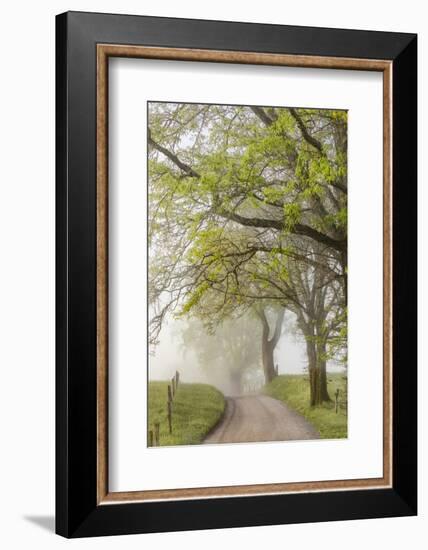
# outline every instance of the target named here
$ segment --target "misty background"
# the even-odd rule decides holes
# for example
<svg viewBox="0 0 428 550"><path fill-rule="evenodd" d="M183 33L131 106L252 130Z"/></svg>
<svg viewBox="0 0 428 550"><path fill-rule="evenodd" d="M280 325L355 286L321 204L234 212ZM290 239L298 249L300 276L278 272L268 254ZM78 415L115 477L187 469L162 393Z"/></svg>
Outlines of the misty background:
<svg viewBox="0 0 428 550"><path fill-rule="evenodd" d="M236 393L227 374L231 366L226 358L220 357L215 368L209 365L203 364L191 345L184 346L182 334L188 324L188 320L175 319L169 316L166 320L159 335L159 343L149 356L148 365L149 381L170 379L178 369L180 373L180 379L186 383L205 383L213 385L228 396ZM295 330L295 315L287 311L284 318L282 334L274 352L275 363L278 367L278 374L305 374L307 370L306 344L303 337ZM253 386L260 387L264 382L262 362L260 358L258 367L253 368L247 375L247 384L243 384L249 392ZM330 372L340 372L345 369L333 361L329 361L326 368ZM254 334L255 338L260 339L260 334Z"/></svg>

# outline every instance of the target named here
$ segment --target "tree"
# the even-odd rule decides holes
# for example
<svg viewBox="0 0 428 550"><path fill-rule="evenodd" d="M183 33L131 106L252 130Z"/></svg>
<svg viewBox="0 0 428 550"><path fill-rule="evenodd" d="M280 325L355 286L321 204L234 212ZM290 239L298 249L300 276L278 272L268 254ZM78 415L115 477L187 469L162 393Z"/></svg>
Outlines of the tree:
<svg viewBox="0 0 428 550"><path fill-rule="evenodd" d="M236 319L225 319L213 329L209 329L198 317L190 317L182 333L182 342L184 350L193 349L196 354L200 367L205 371L212 373L213 371L224 373L224 377L229 380L229 391L236 396L242 392L245 376L260 369L261 361L260 345L261 327L256 316L246 315Z"/></svg>
<svg viewBox="0 0 428 550"><path fill-rule="evenodd" d="M265 310L290 308L315 324L320 315L304 305L302 287L293 282L289 267L306 273L309 282L319 277L319 273L330 273L322 279L329 288L333 285L336 302L346 309L347 291L347 254L346 113L342 111L201 105L151 104L149 110L149 178L150 198L149 221L150 256L149 299L155 311L150 323L150 343L155 346L164 317L172 314L184 316L194 312L214 323L256 307L264 328L262 344L266 380L272 378L273 349L278 337L276 329L271 339L264 315ZM308 322L300 327L306 331L307 343L312 338ZM323 355L324 342L319 339L318 356ZM320 338L322 322L314 337Z"/></svg>
<svg viewBox="0 0 428 550"><path fill-rule="evenodd" d="M281 308L276 314L273 334L270 336L271 331L265 308L260 308L257 313L262 323L262 357L263 369L266 383L271 382L277 374L275 369L274 360L274 350L280 338L283 320L284 319L285 309Z"/></svg>

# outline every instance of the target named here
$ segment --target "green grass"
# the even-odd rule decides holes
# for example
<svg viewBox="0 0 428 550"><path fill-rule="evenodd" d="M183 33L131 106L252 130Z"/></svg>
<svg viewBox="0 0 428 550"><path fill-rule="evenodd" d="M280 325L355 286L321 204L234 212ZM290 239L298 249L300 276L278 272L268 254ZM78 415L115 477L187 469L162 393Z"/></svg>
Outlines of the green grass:
<svg viewBox="0 0 428 550"><path fill-rule="evenodd" d="M160 446L183 445L190 445L200 443L221 418L225 407L225 400L223 394L212 386L204 384L186 384L180 383L174 398L172 408L172 434L169 433L167 417L167 390L168 382L155 381L149 383L148 404L148 430L153 430L156 422L160 423Z"/></svg>
<svg viewBox="0 0 428 550"><path fill-rule="evenodd" d="M328 392L333 402L316 407L311 407L309 403L309 386L308 375L282 375L275 378L271 383L264 387L264 393L284 402L293 409L301 414L318 429L322 438L330 439L347 438L347 413L346 408L339 407L339 413L335 413L334 395L337 388L341 389L340 390L339 400L344 400L346 389L346 381L343 373L329 373L327 377L328 383Z"/></svg>

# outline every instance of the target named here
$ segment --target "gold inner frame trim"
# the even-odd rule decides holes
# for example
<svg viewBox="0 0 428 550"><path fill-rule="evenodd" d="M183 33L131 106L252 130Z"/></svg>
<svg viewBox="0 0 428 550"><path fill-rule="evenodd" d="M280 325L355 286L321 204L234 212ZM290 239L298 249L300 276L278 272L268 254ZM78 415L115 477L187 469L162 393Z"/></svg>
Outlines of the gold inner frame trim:
<svg viewBox="0 0 428 550"><path fill-rule="evenodd" d="M384 488L392 486L392 129L392 74L393 66L392 61L329 57L195 49L97 44L97 246L97 457L97 503L102 506L110 503L207 498L286 493ZM383 476L379 478L264 484L233 486L118 492L109 492L108 485L108 61L109 57L127 57L153 59L227 63L296 67L377 71L383 73Z"/></svg>

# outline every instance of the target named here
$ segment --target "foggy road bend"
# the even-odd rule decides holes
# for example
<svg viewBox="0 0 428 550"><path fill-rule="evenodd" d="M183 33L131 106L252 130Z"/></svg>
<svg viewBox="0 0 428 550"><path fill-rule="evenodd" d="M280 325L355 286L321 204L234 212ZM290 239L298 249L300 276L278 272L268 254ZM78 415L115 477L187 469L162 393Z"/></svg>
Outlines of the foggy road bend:
<svg viewBox="0 0 428 550"><path fill-rule="evenodd" d="M265 395L247 395L249 396L228 397L226 401L226 408L223 418L203 442L208 444L221 443L253 442L270 441L303 440L320 438L319 432L301 415L291 409L285 404L275 399Z"/></svg>

